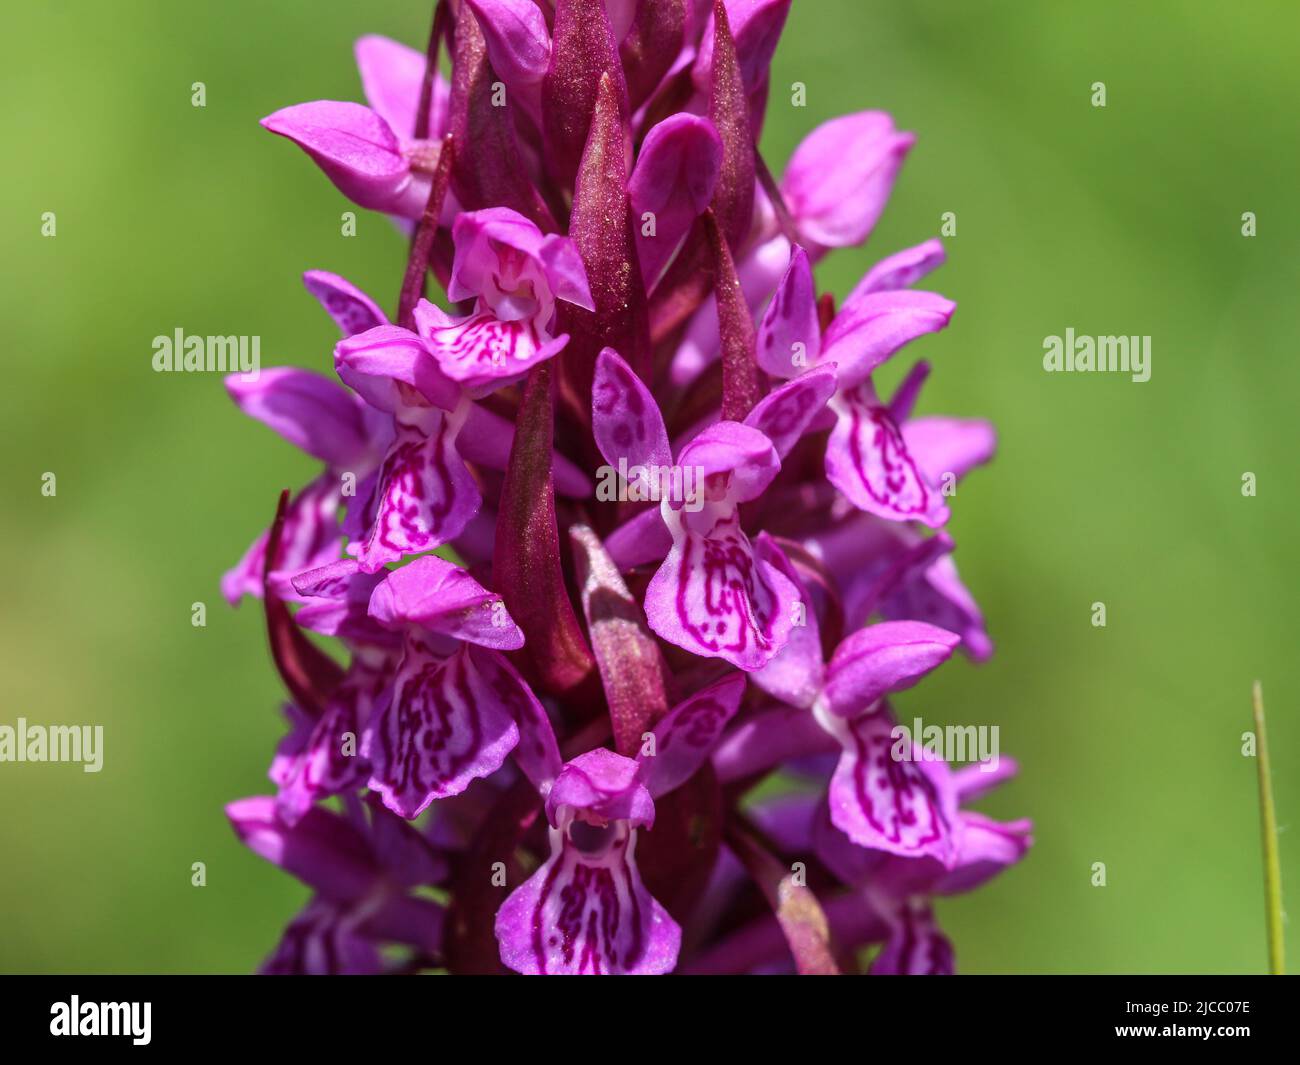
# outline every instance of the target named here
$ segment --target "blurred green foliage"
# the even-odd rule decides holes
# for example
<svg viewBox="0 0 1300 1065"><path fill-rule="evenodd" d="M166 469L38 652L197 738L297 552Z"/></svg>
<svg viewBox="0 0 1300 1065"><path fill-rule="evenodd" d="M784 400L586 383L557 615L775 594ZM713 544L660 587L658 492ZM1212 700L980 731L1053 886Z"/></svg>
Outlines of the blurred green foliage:
<svg viewBox="0 0 1300 1065"><path fill-rule="evenodd" d="M978 893L939 904L964 971L1263 971L1265 948L1253 762L1240 754L1255 676L1267 695L1280 823L1300 812L1300 675L1295 648L1297 314L1297 8L1286 2L896 3L798 0L777 59L763 150L776 170L812 126L843 111L883 107L920 138L869 246L835 254L821 268L822 285L843 295L872 260L937 233L943 211L958 215L948 263L931 284L960 304L952 329L915 346L936 366L920 409L993 418L1002 434L999 459L961 485L953 527L962 573L985 609L999 652L984 668L957 661L898 701L903 719L1000 725L1002 751L1022 761L1022 776L984 804L996 816L1033 816L1038 841L1027 862ZM362 213L356 238L339 236L344 201L297 150L259 130L256 119L293 101L360 98L352 39L376 31L420 46L427 31L428 3L46 2L8 9L9 58L0 68L4 243L3 554L9 561L0 630L0 722L103 723L106 767L96 776L69 765L0 765L0 971L248 971L260 961L306 892L241 849L224 823L224 802L269 788L263 772L282 725L257 607L227 610L216 582L270 515L279 488L306 480L312 464L233 409L214 375L154 375L150 339L169 332L260 334L263 359L328 369L334 329L298 281L305 268L335 269L391 305L400 283L404 242L384 219ZM1043 373L1042 339L1072 326L1080 333L1152 335L1153 380ZM1300 860L1283 835L1283 883L1300 893ZM208 603L207 628L190 626L193 602ZM207 887L190 887L192 862L207 863ZM1092 602L1107 603L1108 627L1091 627ZM790 107L791 83L807 84L807 107ZM58 496L41 497L42 472L58 474ZM39 234L44 211L57 212L57 238ZM1241 236L1242 212L1257 213L1258 237ZM1241 496L1242 472L1258 475L1258 497ZM1107 107L1090 106L1093 82L1106 82ZM190 106L193 82L207 84L207 107ZM1106 862L1107 887L1091 887L1091 865Z"/></svg>

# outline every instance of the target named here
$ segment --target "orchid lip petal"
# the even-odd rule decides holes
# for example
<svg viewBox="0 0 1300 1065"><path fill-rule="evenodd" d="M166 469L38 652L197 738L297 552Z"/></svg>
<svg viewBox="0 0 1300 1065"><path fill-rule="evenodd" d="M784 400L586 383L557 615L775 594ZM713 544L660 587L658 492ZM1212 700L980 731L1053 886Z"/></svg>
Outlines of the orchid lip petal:
<svg viewBox="0 0 1300 1065"><path fill-rule="evenodd" d="M512 715L493 692L489 678L465 645L445 660L435 655L418 637L408 636L402 663L395 675L392 698L367 732L362 751L373 766L369 786L381 795L385 804L398 815L413 820L435 800L459 794L474 780L495 773L519 741L519 731Z"/></svg>
<svg viewBox="0 0 1300 1065"><path fill-rule="evenodd" d="M826 472L829 479L858 508L890 520L900 521L917 520L937 529L947 521L949 511L940 493L909 453L904 436L888 411L876 398L869 382L856 388L841 390L830 402L838 418L829 441L826 456Z"/></svg>
<svg viewBox="0 0 1300 1065"><path fill-rule="evenodd" d="M906 748L903 758L894 757L895 740L892 714L883 709L831 727L845 747L830 784L830 807L833 824L859 846L911 858L930 857L950 867L955 859L956 795L950 784L945 785L946 765L929 761L919 747Z"/></svg>
<svg viewBox="0 0 1300 1065"><path fill-rule="evenodd" d="M455 439L467 411L466 404L450 415L430 407L408 421L398 421L395 439L379 470L376 519L357 556L365 572L375 572L389 562L441 546L456 537L481 507L482 498L477 484L455 448Z"/></svg>
<svg viewBox="0 0 1300 1065"><path fill-rule="evenodd" d="M623 825L612 829L613 840L602 855L591 857L559 830L551 830L552 856L506 900L496 915L495 931L504 965L526 975L562 974L609 974L654 975L667 973L675 967L681 943L681 928L645 888L634 860L635 831Z"/></svg>

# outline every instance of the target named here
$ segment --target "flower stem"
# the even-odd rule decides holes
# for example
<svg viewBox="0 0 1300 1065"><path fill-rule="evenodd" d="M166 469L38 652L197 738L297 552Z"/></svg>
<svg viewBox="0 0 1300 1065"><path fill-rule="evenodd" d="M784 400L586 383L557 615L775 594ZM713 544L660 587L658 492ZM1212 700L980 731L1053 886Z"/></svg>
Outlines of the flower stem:
<svg viewBox="0 0 1300 1065"><path fill-rule="evenodd" d="M1253 708L1257 741L1257 761L1265 885L1266 921L1268 941L1269 973L1276 975L1284 975L1284 940L1281 877L1277 828L1261 685L1257 680L1253 688Z"/></svg>
<svg viewBox="0 0 1300 1065"><path fill-rule="evenodd" d="M425 210L417 226L412 242L400 295L397 321L402 328L413 329L413 312L420 299L424 296L427 272L429 268L443 203L447 192L454 151L454 143L450 133L442 141Z"/></svg>

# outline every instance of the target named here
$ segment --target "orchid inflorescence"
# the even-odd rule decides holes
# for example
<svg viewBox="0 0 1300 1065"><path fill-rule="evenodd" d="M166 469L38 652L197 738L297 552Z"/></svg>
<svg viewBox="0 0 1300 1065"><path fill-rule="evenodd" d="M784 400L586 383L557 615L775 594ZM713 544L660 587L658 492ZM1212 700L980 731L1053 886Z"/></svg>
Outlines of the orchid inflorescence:
<svg viewBox="0 0 1300 1065"><path fill-rule="evenodd" d="M233 802L227 812L241 840L314 890L263 969L269 972L633 973L852 972L873 946L872 973L951 972L953 950L933 919L933 898L971 888L1019 859L1030 845L1028 822L1000 823L962 807L1014 771L1013 763L955 769L924 751L897 752L890 700L961 649L975 661L992 653L982 618L953 565L945 487L992 456L995 434L986 422L912 415L928 366L919 362L887 400L877 395L872 374L912 339L945 328L955 305L912 286L945 258L938 239L893 255L870 270L839 308L816 288L813 266L833 249L865 241L914 140L881 111L844 115L812 131L776 181L756 148L768 103L771 61L791 0L441 0L425 54L379 36L355 46L367 105L323 100L281 109L262 124L299 145L356 205L390 215L412 240L395 319L343 277L313 269L303 281L341 330L332 378L294 367L228 381L238 406L323 463L222 583L228 599L262 596L273 657L289 692L289 730L270 764L276 795ZM305 633L334 637L349 656L344 667ZM446 309L423 297L430 270L445 291ZM619 492L593 491L615 469Z"/></svg>

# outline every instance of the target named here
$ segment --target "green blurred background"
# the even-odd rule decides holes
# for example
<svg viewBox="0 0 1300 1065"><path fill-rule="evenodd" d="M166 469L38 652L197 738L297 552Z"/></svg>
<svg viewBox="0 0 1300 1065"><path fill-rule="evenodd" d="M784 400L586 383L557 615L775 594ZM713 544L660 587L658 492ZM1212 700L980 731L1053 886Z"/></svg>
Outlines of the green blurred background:
<svg viewBox="0 0 1300 1065"><path fill-rule="evenodd" d="M960 304L951 330L916 345L936 366L921 409L993 418L1002 434L998 461L962 484L953 525L962 573L985 609L999 652L984 668L958 661L898 702L901 718L1001 725L1001 750L1022 760L1022 777L984 804L995 816L1032 816L1038 840L1027 862L980 892L940 904L965 972L1262 971L1265 953L1254 761L1240 753L1254 677L1266 686L1281 825L1300 814L1300 674L1295 653L1296 341L1298 15L1293 3L999 4L798 0L776 60L764 152L776 170L812 126L843 111L882 107L920 138L869 246L834 254L821 281L842 296L872 260L937 233L943 211L958 215L948 263L931 284ZM227 609L217 580L269 518L279 488L305 481L313 465L231 406L216 376L153 374L151 338L168 332L260 334L263 361L328 369L335 330L298 281L304 268L333 269L393 304L404 259L403 240L383 218L361 213L355 238L339 235L344 201L297 150L259 130L256 119L283 105L317 98L360 99L350 43L367 31L422 45L430 5L413 1L101 4L52 0L8 9L9 57L0 69L4 246L3 541L7 570L0 622L0 722L102 723L106 766L97 776L72 765L0 765L0 971L249 971L269 950L306 890L241 849L221 814L228 799L268 791L264 767L282 729L257 606ZM1071 327L1080 333L1152 335L1153 379L1043 373L1042 339ZM1284 881L1300 893L1300 858L1283 835ZM793 81L807 83L807 108L788 106ZM1258 237L1241 236L1241 212L1257 213ZM1092 602L1107 603L1108 627L1091 627ZM57 212L57 238L39 234L44 211ZM207 863L207 887L190 886L192 862ZM1242 498L1242 472L1258 475L1258 497ZM192 82L207 84L207 107L190 106ZM207 627L191 627L193 602L207 602ZM1106 83L1107 107L1090 106L1092 82ZM40 495L43 472L58 474L57 497ZM1096 861L1107 863L1107 887L1090 885Z"/></svg>

